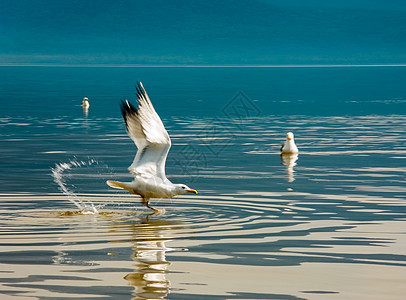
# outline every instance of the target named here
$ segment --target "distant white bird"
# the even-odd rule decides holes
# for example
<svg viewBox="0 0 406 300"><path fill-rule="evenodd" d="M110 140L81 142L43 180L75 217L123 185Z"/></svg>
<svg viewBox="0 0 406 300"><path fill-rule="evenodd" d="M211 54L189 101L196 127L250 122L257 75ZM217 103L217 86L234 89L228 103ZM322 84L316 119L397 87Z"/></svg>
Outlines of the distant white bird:
<svg viewBox="0 0 406 300"><path fill-rule="evenodd" d="M157 212L158 211L150 206L149 202L151 198L170 198L187 192L197 194L197 191L183 184L174 184L167 179L165 173L165 164L168 152L171 146L171 140L160 118L156 112L141 82L139 82L137 88L137 98L138 108L135 108L131 103L126 100L121 102L121 110L126 126L128 134L138 148L134 161L128 169L134 176L134 181L125 183L121 182L108 180L107 183L110 187L126 190L133 194L140 195L145 206Z"/></svg>
<svg viewBox="0 0 406 300"><path fill-rule="evenodd" d="M286 140L282 145L280 151L281 149L282 154L294 154L299 152L299 151L294 141L294 135L292 132L288 132L286 135Z"/></svg>
<svg viewBox="0 0 406 300"><path fill-rule="evenodd" d="M90 105L89 100L87 97L84 97L82 101L81 106L84 108L89 108Z"/></svg>

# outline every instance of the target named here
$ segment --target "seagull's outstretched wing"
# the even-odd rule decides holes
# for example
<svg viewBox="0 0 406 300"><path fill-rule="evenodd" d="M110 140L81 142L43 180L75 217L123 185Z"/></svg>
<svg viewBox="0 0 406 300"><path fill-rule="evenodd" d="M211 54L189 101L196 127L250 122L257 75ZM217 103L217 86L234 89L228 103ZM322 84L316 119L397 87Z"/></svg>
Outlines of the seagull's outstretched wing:
<svg viewBox="0 0 406 300"><path fill-rule="evenodd" d="M126 100L121 102L121 110L126 126L128 134L137 146L138 150L133 162L129 168L130 172L135 176L139 176L159 178L163 181L167 180L165 173L165 164L167 155L171 146L171 140L160 118L156 112L141 82L138 82L137 89L137 98L138 108L135 108L131 103Z"/></svg>

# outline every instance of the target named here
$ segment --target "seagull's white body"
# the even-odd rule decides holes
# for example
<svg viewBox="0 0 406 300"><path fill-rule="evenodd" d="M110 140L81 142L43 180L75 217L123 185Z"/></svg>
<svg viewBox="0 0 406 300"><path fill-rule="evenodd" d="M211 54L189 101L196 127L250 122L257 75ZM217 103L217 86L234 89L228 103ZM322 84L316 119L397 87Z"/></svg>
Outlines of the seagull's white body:
<svg viewBox="0 0 406 300"><path fill-rule="evenodd" d="M294 154L299 153L299 151L294 141L294 136L292 132L288 132L286 135L286 140L282 145L281 150L282 154Z"/></svg>
<svg viewBox="0 0 406 300"><path fill-rule="evenodd" d="M82 101L81 105L84 109L89 108L90 105L89 100L87 97L84 97Z"/></svg>
<svg viewBox="0 0 406 300"><path fill-rule="evenodd" d="M171 140L160 118L156 112L141 82L139 82L137 89L138 108L135 108L131 103L126 100L121 102L121 110L126 126L128 134L138 148L134 161L128 169L134 176L134 181L126 183L115 181L106 181L110 187L124 189L134 194L141 195L143 204L152 209L149 205L149 198L171 198L177 195L189 192L197 194L196 190L190 188L183 184L174 184L167 179L165 173L165 164L168 152L171 146Z"/></svg>

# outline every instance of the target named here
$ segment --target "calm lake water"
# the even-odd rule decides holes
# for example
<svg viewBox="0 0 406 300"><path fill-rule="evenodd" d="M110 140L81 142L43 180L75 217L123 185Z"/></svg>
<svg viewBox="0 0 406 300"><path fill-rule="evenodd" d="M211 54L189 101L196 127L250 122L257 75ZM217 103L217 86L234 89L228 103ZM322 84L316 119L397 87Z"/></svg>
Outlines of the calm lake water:
<svg viewBox="0 0 406 300"><path fill-rule="evenodd" d="M0 299L337 299L404 299L406 290L406 67L246 68L100 68L56 67L0 67ZM172 139L166 170L171 182L186 184L199 191L199 195L182 195L170 200L158 199L152 202L153 206L167 210L164 214L150 214L134 196L109 188L104 182L109 179L128 181L131 177L127 170L137 150L126 134L118 103L123 97L135 102L135 84L138 79L143 82ZM279 149L287 131L294 132L300 155L280 158ZM90 98L90 109L85 113L79 104L84 96Z"/></svg>

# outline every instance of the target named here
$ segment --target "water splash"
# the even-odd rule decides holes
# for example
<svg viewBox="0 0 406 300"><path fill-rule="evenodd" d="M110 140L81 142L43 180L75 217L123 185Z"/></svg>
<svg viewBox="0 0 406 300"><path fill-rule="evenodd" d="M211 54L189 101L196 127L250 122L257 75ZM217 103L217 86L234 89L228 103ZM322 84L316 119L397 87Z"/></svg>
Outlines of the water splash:
<svg viewBox="0 0 406 300"><path fill-rule="evenodd" d="M67 196L70 201L80 210L82 214L98 214L100 209L103 205L96 205L88 200L84 200L79 197L75 191L78 187L72 183L68 184L65 179L69 178L72 179L75 175L73 171L78 169L87 168L94 166L99 166L99 162L95 159L81 160L75 158L66 163L57 163L54 168L51 168L53 178L55 183L57 183L60 191Z"/></svg>

